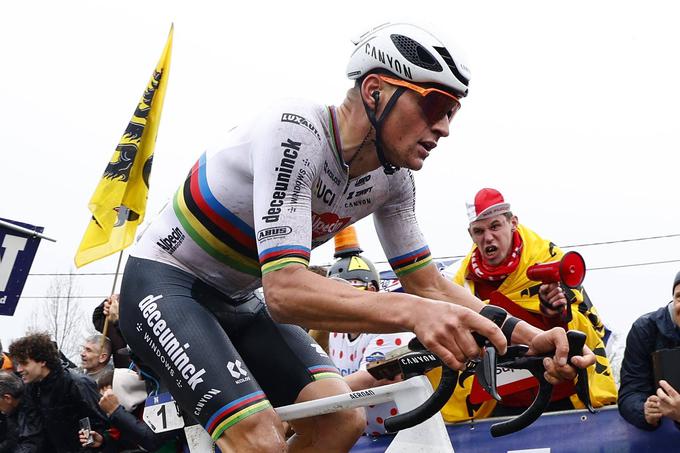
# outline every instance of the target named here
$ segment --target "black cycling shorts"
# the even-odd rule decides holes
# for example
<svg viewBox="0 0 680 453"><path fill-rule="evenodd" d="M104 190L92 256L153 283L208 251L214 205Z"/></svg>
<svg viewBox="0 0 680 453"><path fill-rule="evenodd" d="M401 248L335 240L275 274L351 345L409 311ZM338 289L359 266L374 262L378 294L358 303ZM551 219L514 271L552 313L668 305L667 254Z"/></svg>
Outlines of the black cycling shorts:
<svg viewBox="0 0 680 453"><path fill-rule="evenodd" d="M144 259L129 257L122 282L120 301L120 327L128 344L143 363L157 374L184 411L200 422L215 440L223 431L248 416L270 407L291 404L306 385L313 381L329 377L340 378L339 372L322 348L298 326L276 323L270 316L263 302L254 296L244 302L237 302L193 276L173 266Z"/></svg>

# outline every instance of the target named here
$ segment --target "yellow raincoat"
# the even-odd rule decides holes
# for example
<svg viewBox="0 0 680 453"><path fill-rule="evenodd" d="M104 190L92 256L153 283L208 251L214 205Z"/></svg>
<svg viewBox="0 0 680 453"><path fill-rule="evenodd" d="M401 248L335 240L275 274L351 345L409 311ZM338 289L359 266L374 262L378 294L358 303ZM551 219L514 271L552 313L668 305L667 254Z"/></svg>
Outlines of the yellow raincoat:
<svg viewBox="0 0 680 453"><path fill-rule="evenodd" d="M617 403L617 390L609 361L605 353L605 347L603 342L604 328L594 307L584 302L583 293L573 289L573 295L567 294L568 299L575 297L575 301L571 305L572 321L568 323L568 329L583 331L587 335L586 344L596 355L596 364L588 368L589 385L591 401L594 407ZM565 253L552 243L542 238L526 227L519 225L518 230L523 242L523 247L518 267L502 283L498 291L527 311L540 315L538 292L541 283L528 280L526 273L527 268L534 264L559 260ZM462 372L452 397L442 410L443 419L448 422L455 422L478 418L488 417L496 406L496 400L485 401L480 404L472 404L469 399L474 375ZM472 250L461 263L460 268L454 278L454 282L469 289L474 294L474 281L466 279L468 264L476 246ZM441 374L441 367L427 374L434 387L438 384ZM570 398L575 408L585 407L574 393Z"/></svg>

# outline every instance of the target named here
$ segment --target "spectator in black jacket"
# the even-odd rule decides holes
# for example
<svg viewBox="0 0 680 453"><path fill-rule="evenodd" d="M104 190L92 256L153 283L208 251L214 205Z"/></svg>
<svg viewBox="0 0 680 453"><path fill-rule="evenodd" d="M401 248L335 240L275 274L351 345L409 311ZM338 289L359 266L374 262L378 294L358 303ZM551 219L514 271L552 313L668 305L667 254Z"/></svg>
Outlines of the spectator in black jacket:
<svg viewBox="0 0 680 453"><path fill-rule="evenodd" d="M36 406L42 422L48 452L67 453L82 451L79 439L80 419L88 417L93 430L104 432L106 420L98 406L99 395L94 380L74 370L63 367L56 347L46 333L34 333L14 341L10 346L9 353L17 367L17 371L27 385L26 394Z"/></svg>
<svg viewBox="0 0 680 453"><path fill-rule="evenodd" d="M153 389L158 390L152 385L147 386L140 374L127 369L117 369L114 371L103 375L98 382L99 391L102 396L99 402L100 408L109 417L110 425L108 440L104 449L104 453L141 448L145 451L153 452L158 451L179 451L177 446L185 443L184 433L183 429L177 429L160 433L156 433L141 419L147 394ZM99 432L93 432L95 446L99 446L105 437ZM81 442L85 442L85 437L81 435Z"/></svg>
<svg viewBox="0 0 680 453"><path fill-rule="evenodd" d="M660 424L662 417L669 417L680 430L680 389L674 389L665 381L660 381L660 389L656 385L653 372L652 353L657 350L680 347L680 272L678 272L673 283L673 301L653 312L645 314L636 320L628 334L625 353L622 364L618 406L620 413L628 422L641 429L654 431Z"/></svg>
<svg viewBox="0 0 680 453"><path fill-rule="evenodd" d="M0 442L0 453L39 453L44 452L43 443L42 423L36 410L29 398L24 397L25 385L13 372L0 371L0 412L6 417L7 425L6 438Z"/></svg>

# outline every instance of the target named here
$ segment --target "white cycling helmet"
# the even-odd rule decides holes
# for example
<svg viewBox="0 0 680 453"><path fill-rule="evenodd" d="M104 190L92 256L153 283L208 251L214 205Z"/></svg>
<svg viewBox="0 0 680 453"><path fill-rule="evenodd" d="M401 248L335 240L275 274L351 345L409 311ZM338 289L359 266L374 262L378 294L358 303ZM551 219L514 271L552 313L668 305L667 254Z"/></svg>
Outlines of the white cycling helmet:
<svg viewBox="0 0 680 453"><path fill-rule="evenodd" d="M390 24L388 23L371 30L360 37L350 58L347 68L347 74L350 79L358 79L374 70L386 70L405 80L418 83L434 83L447 88L459 97L467 96L470 77L470 71L462 60L433 35L421 28L411 24L403 23Z"/></svg>

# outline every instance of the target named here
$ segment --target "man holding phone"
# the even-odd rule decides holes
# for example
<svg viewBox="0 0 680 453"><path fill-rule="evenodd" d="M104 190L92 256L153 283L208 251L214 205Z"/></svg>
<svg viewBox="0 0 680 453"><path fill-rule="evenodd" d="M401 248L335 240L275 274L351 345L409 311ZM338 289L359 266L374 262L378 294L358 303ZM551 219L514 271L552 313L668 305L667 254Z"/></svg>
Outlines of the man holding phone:
<svg viewBox="0 0 680 453"><path fill-rule="evenodd" d="M48 445L45 451L60 453L71 453L82 449L79 434L81 427L80 421L85 418L89 418L90 430L103 432L105 428L105 418L98 406L99 393L93 380L77 371L66 369L62 366L57 348L46 333L34 333L16 340L10 345L9 352L26 387L26 396L34 402L43 424L45 440Z"/></svg>
<svg viewBox="0 0 680 453"><path fill-rule="evenodd" d="M664 417L673 421L680 430L680 388L674 388L665 380L660 380L658 386L654 377L652 356L654 351L669 349L680 348L680 271L673 280L672 301L653 312L645 314L636 320L628 334L624 358L622 363L618 407L620 413L628 422L641 429L651 431L659 427Z"/></svg>

